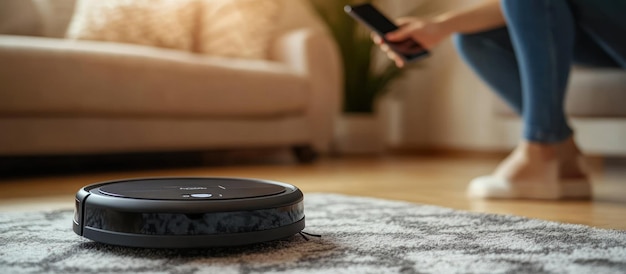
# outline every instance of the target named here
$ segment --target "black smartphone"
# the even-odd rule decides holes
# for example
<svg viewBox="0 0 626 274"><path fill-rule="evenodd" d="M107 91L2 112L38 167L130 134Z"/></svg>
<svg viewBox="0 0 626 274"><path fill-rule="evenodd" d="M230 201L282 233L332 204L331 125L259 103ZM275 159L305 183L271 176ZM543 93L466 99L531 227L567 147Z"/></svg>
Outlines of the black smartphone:
<svg viewBox="0 0 626 274"><path fill-rule="evenodd" d="M425 49L422 45L413 39L409 39L398 42L392 42L388 41L383 37L388 33L397 30L398 26L396 25L371 4L367 3L353 6L348 5L344 7L345 12L358 21L365 25L374 32L381 36L386 44L406 62L413 62L429 55L429 51Z"/></svg>

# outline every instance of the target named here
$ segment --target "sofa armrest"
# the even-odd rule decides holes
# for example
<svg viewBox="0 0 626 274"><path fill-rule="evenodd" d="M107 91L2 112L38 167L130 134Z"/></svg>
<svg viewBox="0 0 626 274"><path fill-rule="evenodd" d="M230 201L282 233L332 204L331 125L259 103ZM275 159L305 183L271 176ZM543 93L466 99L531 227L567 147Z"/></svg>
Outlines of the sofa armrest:
<svg viewBox="0 0 626 274"><path fill-rule="evenodd" d="M329 150L332 141L335 121L340 112L342 98L343 80L343 74L340 53L334 40L324 31L309 29L299 29L284 33L275 40L271 48L270 59L285 64L295 72L302 75L307 79L311 89L310 105L308 111L308 116L314 130L311 134L314 138L313 142L316 149L325 152Z"/></svg>

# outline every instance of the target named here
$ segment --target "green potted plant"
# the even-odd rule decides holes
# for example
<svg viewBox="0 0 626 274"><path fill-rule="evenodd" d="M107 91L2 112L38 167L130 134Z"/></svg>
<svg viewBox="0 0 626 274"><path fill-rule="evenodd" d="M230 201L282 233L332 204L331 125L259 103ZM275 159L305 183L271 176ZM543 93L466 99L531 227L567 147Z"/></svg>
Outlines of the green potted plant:
<svg viewBox="0 0 626 274"><path fill-rule="evenodd" d="M338 122L336 142L339 150L343 152L352 152L361 153L380 152L384 149L385 143L383 131L384 127L377 114L377 102L389 89L390 83L402 76L406 69L398 69L394 63L386 59L382 64L375 54L379 49L372 41L368 30L344 12L344 6L373 1L341 0L311 0L321 18L328 26L342 54L344 73L343 115Z"/></svg>
<svg viewBox="0 0 626 274"><path fill-rule="evenodd" d="M371 40L369 31L345 13L343 7L351 4L368 2L372 1L338 0L312 0L322 19L326 22L336 41L342 55L344 68L344 92L343 111L347 113L374 113L376 100L386 92L388 85L402 74L403 70L399 69L391 62L387 62L383 69L375 70L374 50L378 49Z"/></svg>

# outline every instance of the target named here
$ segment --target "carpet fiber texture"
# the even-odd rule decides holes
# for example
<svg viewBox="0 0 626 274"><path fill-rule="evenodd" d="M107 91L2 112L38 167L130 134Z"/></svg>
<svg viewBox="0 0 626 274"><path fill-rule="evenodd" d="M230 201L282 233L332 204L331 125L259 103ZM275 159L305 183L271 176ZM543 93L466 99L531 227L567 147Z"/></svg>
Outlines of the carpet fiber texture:
<svg viewBox="0 0 626 274"><path fill-rule="evenodd" d="M577 225L570 225L511 216L470 213L445 208L376 199L324 194L307 194L305 198L306 232L324 235L320 238L310 237L308 241L297 235L284 240L244 247L231 248L180 250L139 249L110 246L89 241L78 236L71 230L72 211L64 211L0 214L0 273L270 273L626 273L626 231L603 230Z"/></svg>

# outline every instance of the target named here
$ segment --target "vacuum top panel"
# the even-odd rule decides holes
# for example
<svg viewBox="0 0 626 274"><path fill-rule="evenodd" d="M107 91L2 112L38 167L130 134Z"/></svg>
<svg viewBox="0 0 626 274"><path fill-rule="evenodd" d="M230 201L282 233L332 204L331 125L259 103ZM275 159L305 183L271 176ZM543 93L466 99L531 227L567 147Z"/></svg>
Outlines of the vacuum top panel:
<svg viewBox="0 0 626 274"><path fill-rule="evenodd" d="M253 181L240 179L222 178L179 178L175 179L150 179L122 181L105 185L90 191L94 194L96 193L115 197L137 199L164 200L218 200L239 199L259 197L275 195L285 192L285 187L260 181Z"/></svg>

